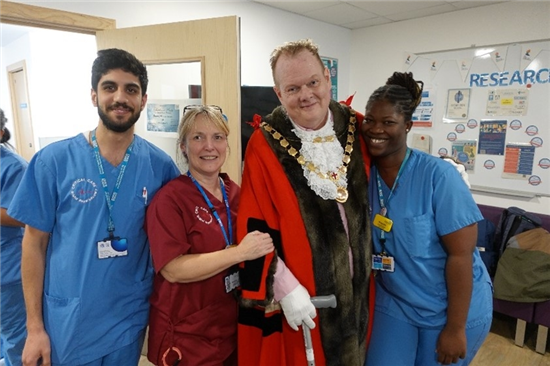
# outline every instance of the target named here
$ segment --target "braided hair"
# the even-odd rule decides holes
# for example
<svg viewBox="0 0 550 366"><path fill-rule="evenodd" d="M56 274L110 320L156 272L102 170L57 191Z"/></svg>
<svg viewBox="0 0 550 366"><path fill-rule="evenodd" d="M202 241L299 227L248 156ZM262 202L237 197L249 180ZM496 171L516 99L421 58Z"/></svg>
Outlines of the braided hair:
<svg viewBox="0 0 550 366"><path fill-rule="evenodd" d="M392 76L389 78L384 86L380 87L373 92L368 101L366 106L366 110L369 110L374 102L382 100L386 100L394 106L397 112L404 115L406 121L412 121L412 115L422 99L422 94L424 83L421 81L415 81L411 72L402 73L400 72L394 72Z"/></svg>

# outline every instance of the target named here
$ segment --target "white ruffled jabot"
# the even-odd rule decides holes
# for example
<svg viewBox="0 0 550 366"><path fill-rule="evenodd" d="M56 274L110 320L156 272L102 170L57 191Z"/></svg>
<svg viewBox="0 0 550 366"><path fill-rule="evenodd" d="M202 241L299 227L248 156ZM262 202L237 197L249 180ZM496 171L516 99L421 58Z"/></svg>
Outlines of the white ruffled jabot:
<svg viewBox="0 0 550 366"><path fill-rule="evenodd" d="M324 126L318 130L306 130L299 126L291 120L294 127L293 131L301 140L302 146L300 152L308 163L302 165L304 176L307 180L309 187L320 197L326 200L333 200L337 198L337 191L338 187L347 189L347 181L346 174L342 174L340 170L343 164L342 159L344 155L344 150L337 138L333 127L332 112L329 116ZM318 172L324 173L327 178L323 178Z"/></svg>

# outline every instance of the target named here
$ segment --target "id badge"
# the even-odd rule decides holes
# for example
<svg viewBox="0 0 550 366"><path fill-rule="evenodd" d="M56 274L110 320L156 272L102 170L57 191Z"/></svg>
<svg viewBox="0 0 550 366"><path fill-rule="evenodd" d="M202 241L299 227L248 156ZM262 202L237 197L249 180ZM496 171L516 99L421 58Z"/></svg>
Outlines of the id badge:
<svg viewBox="0 0 550 366"><path fill-rule="evenodd" d="M126 238L114 237L112 238L110 237L103 240L97 242L98 256L99 259L102 259L123 256L127 256L128 243Z"/></svg>
<svg viewBox="0 0 550 366"><path fill-rule="evenodd" d="M379 214L376 214L373 223L376 227L386 232L390 232L391 228L392 228L393 222L392 220Z"/></svg>
<svg viewBox="0 0 550 366"><path fill-rule="evenodd" d="M375 270L385 271L390 272L394 272L394 268L395 264L394 259L392 256L380 255L372 255L372 269Z"/></svg>
<svg viewBox="0 0 550 366"><path fill-rule="evenodd" d="M231 292L240 286L239 270L237 266L233 266L235 267L230 268L230 271L228 275L224 277L225 290L227 294Z"/></svg>

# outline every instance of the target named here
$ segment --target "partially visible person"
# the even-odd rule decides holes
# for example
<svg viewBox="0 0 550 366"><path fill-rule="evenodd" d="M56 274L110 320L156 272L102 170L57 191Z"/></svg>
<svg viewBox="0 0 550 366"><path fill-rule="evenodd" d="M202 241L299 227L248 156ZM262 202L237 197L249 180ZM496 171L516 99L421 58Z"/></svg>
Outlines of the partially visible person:
<svg viewBox="0 0 550 366"><path fill-rule="evenodd" d="M240 192L239 186L220 170L227 157L229 129L219 106L187 106L178 129L180 154L187 161L188 171L162 188L151 203L146 216L146 230L149 238L156 273L151 301L149 332L148 359L155 365L237 366L237 301L233 292L238 285L238 263L263 256L273 251L273 242L270 235L256 231L247 234L237 246L235 228Z"/></svg>
<svg viewBox="0 0 550 366"><path fill-rule="evenodd" d="M0 236L0 290L0 326L1 356L6 366L21 365L21 357L26 337L26 318L21 276L21 244L24 232L24 224L14 219L7 214L7 209L11 202L28 164L24 159L15 153L9 141L11 136L9 131L6 127L7 119L2 109L0 109L0 189L1 193L0 198L1 227Z"/></svg>
<svg viewBox="0 0 550 366"><path fill-rule="evenodd" d="M149 296L152 290L153 273L148 242L143 226L146 208L160 187L180 174L176 165L165 152L134 134L134 126L146 104L148 79L146 67L130 53L119 49L99 50L92 67L91 100L99 115L97 128L49 145L37 152L31 161L8 211L11 216L27 225L23 240L22 269L23 285L27 314L27 339L23 353L23 366L45 365L89 366L110 365L138 365L149 313Z"/></svg>
<svg viewBox="0 0 550 366"><path fill-rule="evenodd" d="M361 152L356 113L346 105L331 100L331 85L329 72L320 58L317 46L310 39L286 43L272 52L271 63L275 91L282 105L274 109L251 136L246 151L237 228L239 239L254 230L271 233L277 252L255 261L244 262L241 274L243 304L239 314L239 364L245 366L308 365L301 326L311 328L313 354L307 349L308 358L313 356L317 366L332 365L362 366L364 362L369 320L369 280L371 269L370 230L367 195L367 177ZM315 308L310 297L336 296L337 308Z"/></svg>
<svg viewBox="0 0 550 366"><path fill-rule="evenodd" d="M460 174L463 180L469 189L471 186L469 180L469 176L463 163L462 163L455 158L454 157L445 155L446 156L440 156L440 158L454 166Z"/></svg>
<svg viewBox="0 0 550 366"><path fill-rule="evenodd" d="M373 331L367 354L366 366L425 366L443 364L468 365L488 334L492 319L492 289L491 280L476 248L477 224L483 217L456 168L443 160L407 146L407 135L413 125L412 115L421 100L422 82L414 81L412 73L394 73L383 86L375 90L368 101L362 131L372 160L371 181L368 187L373 219L373 269L377 270L375 309Z"/></svg>

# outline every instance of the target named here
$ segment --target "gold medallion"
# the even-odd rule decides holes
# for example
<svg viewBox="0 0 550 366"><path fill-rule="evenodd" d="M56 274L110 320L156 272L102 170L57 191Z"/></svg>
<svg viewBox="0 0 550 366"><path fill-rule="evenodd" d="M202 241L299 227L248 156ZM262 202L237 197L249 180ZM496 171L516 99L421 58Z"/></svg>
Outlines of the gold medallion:
<svg viewBox="0 0 550 366"><path fill-rule="evenodd" d="M338 187L337 190L336 197L336 201L340 202L341 203L345 203L347 200L349 195L347 189L343 187Z"/></svg>

